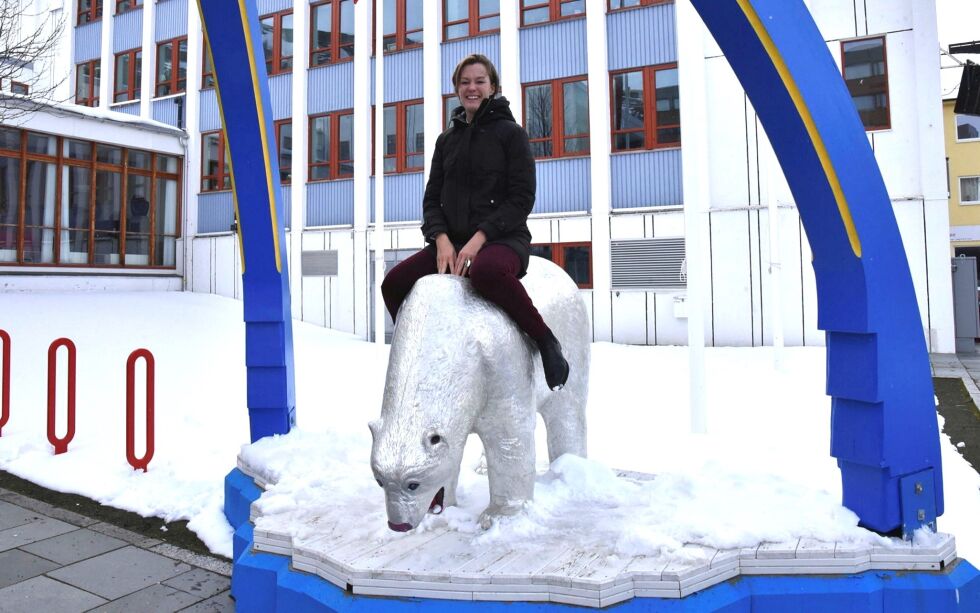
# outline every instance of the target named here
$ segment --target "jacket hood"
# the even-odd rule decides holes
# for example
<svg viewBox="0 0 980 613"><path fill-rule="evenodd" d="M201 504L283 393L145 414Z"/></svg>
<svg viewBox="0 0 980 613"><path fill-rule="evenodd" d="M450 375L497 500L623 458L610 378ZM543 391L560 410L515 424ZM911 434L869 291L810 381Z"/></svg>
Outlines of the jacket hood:
<svg viewBox="0 0 980 613"><path fill-rule="evenodd" d="M510 109L510 103L503 95L498 97L485 99L474 116L474 123L487 123L498 120L508 120L517 123ZM465 109L461 106L457 106L452 113L452 126L466 127L467 123L465 120Z"/></svg>

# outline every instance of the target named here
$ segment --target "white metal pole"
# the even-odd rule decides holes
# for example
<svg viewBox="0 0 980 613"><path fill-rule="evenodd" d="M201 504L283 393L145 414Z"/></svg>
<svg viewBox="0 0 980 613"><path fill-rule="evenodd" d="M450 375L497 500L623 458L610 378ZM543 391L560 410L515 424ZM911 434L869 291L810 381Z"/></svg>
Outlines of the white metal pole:
<svg viewBox="0 0 980 613"><path fill-rule="evenodd" d="M780 169L771 146L767 141L762 149L765 165L763 169L765 185L766 201L769 220L769 273L770 277L769 290L769 302L771 306L769 318L772 327L773 361L775 368L780 369L783 361L784 335L782 294L781 245L780 217L778 206L778 200L775 190L775 177Z"/></svg>
<svg viewBox="0 0 980 613"><path fill-rule="evenodd" d="M351 331L367 340L370 317L368 310L370 288L368 284L368 215L370 198L371 148L371 97L370 55L371 51L371 2L364 1L354 4L355 19L353 94L354 139L353 143L354 173L353 252L353 278L350 282L353 318Z"/></svg>
<svg viewBox="0 0 980 613"><path fill-rule="evenodd" d="M371 243L374 248L374 265L375 274L373 291L374 299L374 323L375 343L382 346L385 342L385 310L380 289L384 274L384 244L385 240L384 211L384 165L385 143L384 108L384 61L383 50L384 28L384 3L379 1L376 5L375 34L375 131L374 137L375 149L375 197L374 204L375 222Z"/></svg>

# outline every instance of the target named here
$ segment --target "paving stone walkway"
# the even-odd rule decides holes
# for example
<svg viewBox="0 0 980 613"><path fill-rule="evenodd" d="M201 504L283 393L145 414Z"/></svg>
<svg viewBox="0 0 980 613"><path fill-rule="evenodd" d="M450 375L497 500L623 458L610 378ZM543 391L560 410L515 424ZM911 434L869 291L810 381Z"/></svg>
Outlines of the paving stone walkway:
<svg viewBox="0 0 980 613"><path fill-rule="evenodd" d="M0 613L64 613L88 611L148 612L159 613L176 612L234 611L234 602L229 596L231 563L181 549L169 544L0 488Z"/></svg>

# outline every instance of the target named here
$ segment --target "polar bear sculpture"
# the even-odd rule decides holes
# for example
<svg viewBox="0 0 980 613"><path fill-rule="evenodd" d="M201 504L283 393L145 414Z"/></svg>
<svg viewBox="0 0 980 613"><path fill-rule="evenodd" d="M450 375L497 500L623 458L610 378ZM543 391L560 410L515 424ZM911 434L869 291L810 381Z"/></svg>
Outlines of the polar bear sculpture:
<svg viewBox="0 0 980 613"><path fill-rule="evenodd" d="M484 444L489 478L490 504L480 518L486 528L494 516L514 514L533 496L535 473L534 429L539 411L546 426L550 461L567 452L586 457L586 417L590 348L588 313L575 285L563 270L548 260L532 257L528 273L522 282L542 316L561 343L571 369L564 389L552 392L547 387L537 347L500 308L477 295L465 277L432 274L419 280L401 308L392 342L380 420L370 423L373 440L371 467L380 486L384 488L389 528L400 532L416 528L428 511L439 512L456 501L455 491L464 447L469 433L476 433Z"/></svg>

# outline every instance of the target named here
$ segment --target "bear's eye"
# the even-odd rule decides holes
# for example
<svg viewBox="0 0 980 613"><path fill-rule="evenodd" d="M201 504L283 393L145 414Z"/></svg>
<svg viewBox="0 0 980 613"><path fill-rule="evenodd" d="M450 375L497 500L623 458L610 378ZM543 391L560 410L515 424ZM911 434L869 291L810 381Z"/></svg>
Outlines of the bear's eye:
<svg viewBox="0 0 980 613"><path fill-rule="evenodd" d="M429 440L430 444L434 446L441 442L442 438L438 435L433 435Z"/></svg>
<svg viewBox="0 0 980 613"><path fill-rule="evenodd" d="M380 487L384 488L384 485L380 479L376 479L376 481Z"/></svg>
<svg viewBox="0 0 980 613"><path fill-rule="evenodd" d="M407 488L412 491L417 490L420 484L416 482L412 482L407 485Z"/></svg>

